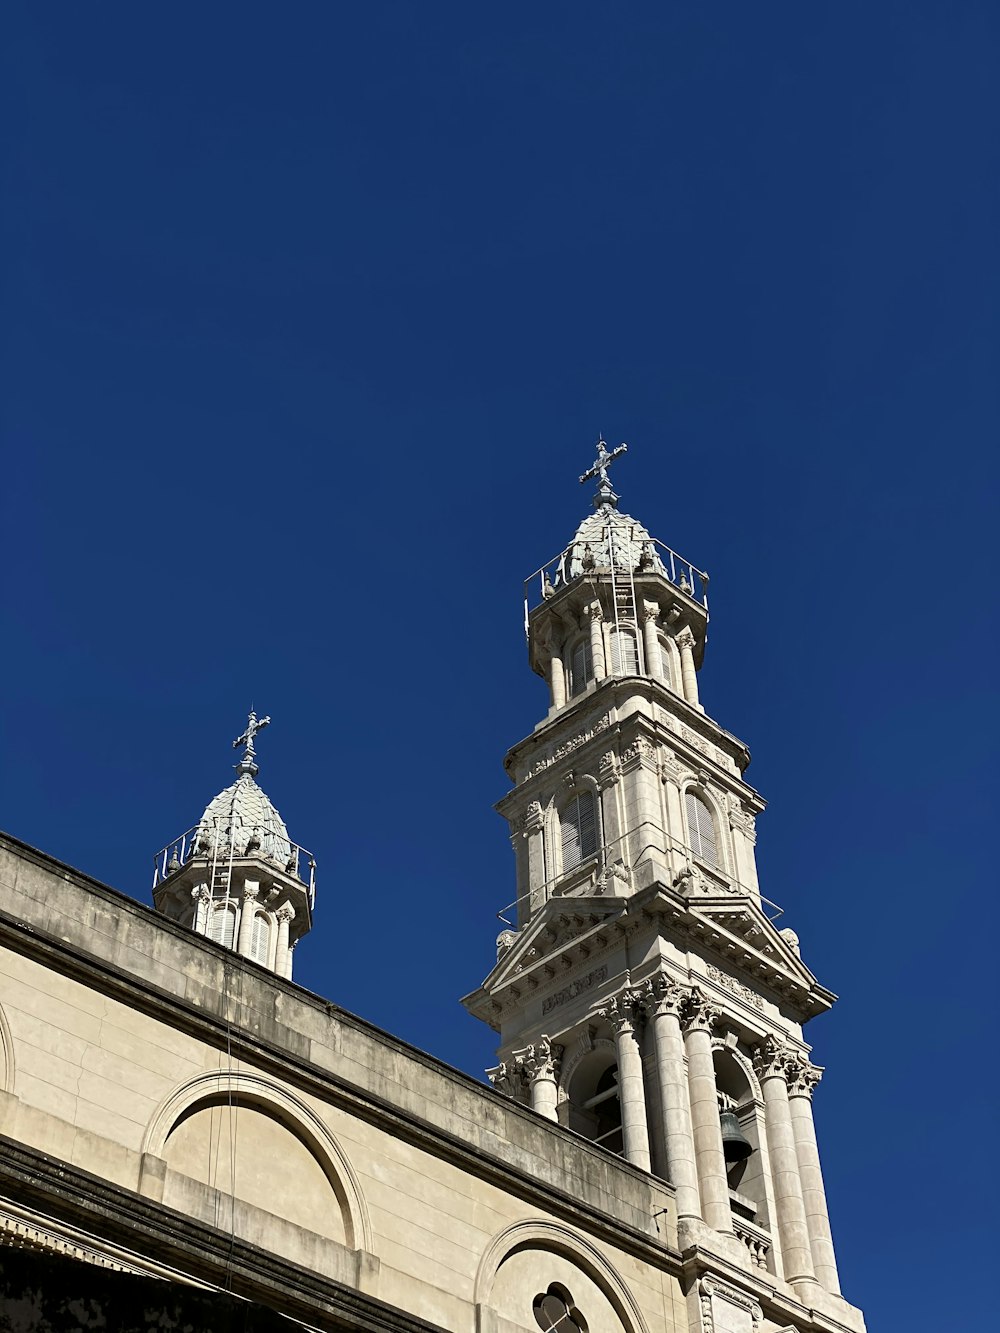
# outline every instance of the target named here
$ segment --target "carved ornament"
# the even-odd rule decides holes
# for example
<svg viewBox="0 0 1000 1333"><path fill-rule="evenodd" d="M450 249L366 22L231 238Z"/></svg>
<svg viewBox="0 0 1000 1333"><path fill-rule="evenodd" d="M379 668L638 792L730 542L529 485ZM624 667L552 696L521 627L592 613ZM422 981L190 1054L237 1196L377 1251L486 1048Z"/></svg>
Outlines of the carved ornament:
<svg viewBox="0 0 1000 1333"><path fill-rule="evenodd" d="M542 1012L543 1016L587 990L606 981L608 974L607 965L602 965L545 998L542 1004Z"/></svg>
<svg viewBox="0 0 1000 1333"><path fill-rule="evenodd" d="M706 968L706 974L710 980L737 996L747 1004L758 1010L763 1010L764 1006L763 998L751 989L733 977L713 965L709 964Z"/></svg>

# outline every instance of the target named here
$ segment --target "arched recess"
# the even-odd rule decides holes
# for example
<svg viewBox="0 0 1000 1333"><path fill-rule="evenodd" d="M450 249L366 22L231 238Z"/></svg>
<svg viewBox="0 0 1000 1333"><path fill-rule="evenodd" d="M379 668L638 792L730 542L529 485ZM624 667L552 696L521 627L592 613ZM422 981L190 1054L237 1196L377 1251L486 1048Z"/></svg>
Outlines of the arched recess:
<svg viewBox="0 0 1000 1333"><path fill-rule="evenodd" d="M540 1219L520 1221L508 1227L493 1238L483 1255L477 1270L474 1292L478 1333L491 1333L494 1315L498 1313L495 1302L496 1290L504 1265L519 1255L531 1254L541 1257L548 1253L568 1263L593 1283L607 1301L624 1333L649 1333L648 1326L636 1301L623 1280L605 1256L584 1236L564 1225ZM544 1288L546 1277L543 1257L533 1284ZM529 1311L535 1292L524 1287L524 1298ZM593 1333L604 1333L600 1323L587 1317ZM530 1313L525 1327L532 1327Z"/></svg>
<svg viewBox="0 0 1000 1333"><path fill-rule="evenodd" d="M682 779L680 785L681 801L684 813L684 837L685 845L693 855L698 855L697 838L690 827L691 817L689 797L700 803L710 816L715 847L715 860L701 856L705 863L724 875L728 874L728 867L731 856L727 841L728 820L715 794L693 774Z"/></svg>
<svg viewBox="0 0 1000 1333"><path fill-rule="evenodd" d="M741 1132L754 1149L748 1158L728 1164L727 1177L732 1193L730 1199L734 1213L769 1232L774 1215L774 1203L765 1126L765 1108L760 1085L751 1060L743 1051L716 1037L712 1043L717 1090L725 1099L725 1107L736 1114Z"/></svg>
<svg viewBox="0 0 1000 1333"><path fill-rule="evenodd" d="M0 1091L13 1094L15 1086L15 1060L13 1039L3 1007L0 1004L0 1061L3 1065L0 1069Z"/></svg>
<svg viewBox="0 0 1000 1333"><path fill-rule="evenodd" d="M310 1107L286 1088L252 1072L228 1073L224 1070L200 1074L183 1083L163 1101L151 1119L143 1141L142 1153L160 1159L165 1157L168 1138L180 1122L203 1106L210 1106L230 1097L237 1106L256 1107L275 1118L306 1147L322 1169L343 1212L347 1248L372 1253L372 1228L356 1173L336 1138Z"/></svg>

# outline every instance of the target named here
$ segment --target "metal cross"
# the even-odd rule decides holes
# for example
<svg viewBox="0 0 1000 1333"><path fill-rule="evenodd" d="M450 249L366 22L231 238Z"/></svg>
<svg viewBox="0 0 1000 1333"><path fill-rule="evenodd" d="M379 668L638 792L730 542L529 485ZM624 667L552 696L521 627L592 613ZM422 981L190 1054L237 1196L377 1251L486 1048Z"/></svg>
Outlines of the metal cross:
<svg viewBox="0 0 1000 1333"><path fill-rule="evenodd" d="M259 720L252 709L249 715L247 727L242 735L233 741L233 749L239 748L242 744L246 746L247 754L252 757L255 755L254 740L257 733L269 725L271 721L269 715Z"/></svg>
<svg viewBox="0 0 1000 1333"><path fill-rule="evenodd" d="M627 450L627 444L623 443L612 451L608 450L604 438L600 437L597 443L598 454L594 464L579 478L581 485L592 478L599 478L601 484L610 486L610 480L608 474L608 467L613 461Z"/></svg>

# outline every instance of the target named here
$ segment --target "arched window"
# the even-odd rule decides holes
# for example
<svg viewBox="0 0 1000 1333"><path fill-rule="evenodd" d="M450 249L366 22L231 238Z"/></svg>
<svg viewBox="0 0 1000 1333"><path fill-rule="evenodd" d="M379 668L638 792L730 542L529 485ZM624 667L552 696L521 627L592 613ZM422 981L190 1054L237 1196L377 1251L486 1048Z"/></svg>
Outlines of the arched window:
<svg viewBox="0 0 1000 1333"><path fill-rule="evenodd" d="M718 866L718 851L715 825L711 810L706 801L692 790L688 790L685 798L689 840L690 847L694 854L712 866Z"/></svg>
<svg viewBox="0 0 1000 1333"><path fill-rule="evenodd" d="M634 675L638 673L638 664L637 641L634 633L627 629L614 629L611 634L611 645L612 673L618 675Z"/></svg>
<svg viewBox="0 0 1000 1333"><path fill-rule="evenodd" d="M589 639L580 639L573 648L570 661L570 695L577 695L585 689L593 674L591 646Z"/></svg>
<svg viewBox="0 0 1000 1333"><path fill-rule="evenodd" d="M573 797L560 813L562 860L562 871L567 872L597 853L598 834L595 796L591 791L584 791Z"/></svg>
<svg viewBox="0 0 1000 1333"><path fill-rule="evenodd" d="M568 1120L569 1127L594 1142L598 1143L611 1152L622 1155L624 1149L618 1066L615 1062L593 1059L584 1064L573 1079L570 1089Z"/></svg>
<svg viewBox="0 0 1000 1333"><path fill-rule="evenodd" d="M670 651L664 638L661 635L658 640L658 646L660 667L662 679L668 686L672 686L673 680L672 659Z"/></svg>
<svg viewBox="0 0 1000 1333"><path fill-rule="evenodd" d="M251 940L250 956L253 961L266 966L268 961L270 938L270 924L265 914L258 911L254 918Z"/></svg>
<svg viewBox="0 0 1000 1333"><path fill-rule="evenodd" d="M235 907L230 905L219 905L213 909L209 922L209 938L229 949L234 947L236 919Z"/></svg>

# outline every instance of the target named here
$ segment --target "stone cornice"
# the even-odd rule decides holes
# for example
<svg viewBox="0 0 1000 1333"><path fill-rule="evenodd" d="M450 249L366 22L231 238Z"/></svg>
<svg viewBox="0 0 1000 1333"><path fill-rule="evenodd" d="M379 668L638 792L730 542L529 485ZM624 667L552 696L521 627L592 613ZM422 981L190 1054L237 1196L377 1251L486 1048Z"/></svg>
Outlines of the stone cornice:
<svg viewBox="0 0 1000 1333"><path fill-rule="evenodd" d="M652 703L667 709L687 728L724 752L744 771L750 763L749 748L730 732L682 698L662 682L652 677L636 676L632 677L609 677L593 685L555 713L544 719L530 735L511 747L503 763L509 776L519 760L530 757L537 749L545 750L562 730L569 732L592 712L597 716L615 709L620 698L639 693ZM765 802L749 784L740 783L759 805L762 810ZM683 744L683 737L664 726L664 734ZM734 783L733 775L710 759L718 771ZM621 722L620 716L611 721Z"/></svg>

